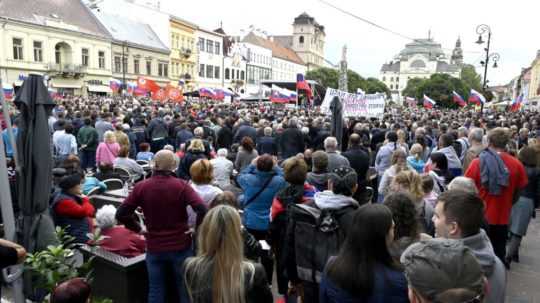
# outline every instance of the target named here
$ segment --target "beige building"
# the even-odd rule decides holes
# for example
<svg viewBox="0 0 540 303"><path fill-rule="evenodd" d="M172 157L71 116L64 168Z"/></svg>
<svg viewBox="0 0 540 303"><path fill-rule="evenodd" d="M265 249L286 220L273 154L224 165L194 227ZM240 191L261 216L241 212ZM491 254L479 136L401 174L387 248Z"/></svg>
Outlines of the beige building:
<svg viewBox="0 0 540 303"><path fill-rule="evenodd" d="M196 47L196 31L198 27L194 24L177 17L171 15L170 20L170 28L171 42L170 46L171 50L170 56L171 68L170 77L174 85L179 84L183 84L186 90L192 91L195 86L194 82L197 69L197 61L198 63Z"/></svg>
<svg viewBox="0 0 540 303"><path fill-rule="evenodd" d="M531 65L530 76L530 83L528 87L528 100L532 107L538 107L540 103L540 49L537 53L536 57L533 61Z"/></svg>
<svg viewBox="0 0 540 303"><path fill-rule="evenodd" d="M58 0L54 1L40 0L4 0L0 6L0 76L6 84L16 87L22 85L22 80L31 73L43 75L48 81L48 86L62 94L86 94L89 89L102 93L110 92L109 81L111 77L111 44L109 35L84 5L78 0Z"/></svg>
<svg viewBox="0 0 540 303"><path fill-rule="evenodd" d="M95 16L108 31L112 38L112 54L110 63L112 68L112 75L114 79L124 82L124 78L128 84L135 84L138 77L143 76L154 81L163 87L170 83L170 70L169 57L170 51L166 45L161 41L149 25L142 23L123 17L94 11Z"/></svg>

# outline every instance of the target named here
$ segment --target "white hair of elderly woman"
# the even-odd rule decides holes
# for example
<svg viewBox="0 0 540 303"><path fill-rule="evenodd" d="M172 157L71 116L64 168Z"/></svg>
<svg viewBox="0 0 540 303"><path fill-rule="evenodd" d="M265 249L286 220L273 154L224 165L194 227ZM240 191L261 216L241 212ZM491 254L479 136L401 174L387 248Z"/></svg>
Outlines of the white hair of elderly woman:
<svg viewBox="0 0 540 303"><path fill-rule="evenodd" d="M460 190L476 194L478 194L478 190L473 180L470 178L462 176L460 176L455 178L450 182L448 186L448 190Z"/></svg>
<svg viewBox="0 0 540 303"><path fill-rule="evenodd" d="M96 220L97 224L100 229L105 229L113 227L116 225L116 221L115 217L116 213L116 208L112 205L105 205L96 211Z"/></svg>

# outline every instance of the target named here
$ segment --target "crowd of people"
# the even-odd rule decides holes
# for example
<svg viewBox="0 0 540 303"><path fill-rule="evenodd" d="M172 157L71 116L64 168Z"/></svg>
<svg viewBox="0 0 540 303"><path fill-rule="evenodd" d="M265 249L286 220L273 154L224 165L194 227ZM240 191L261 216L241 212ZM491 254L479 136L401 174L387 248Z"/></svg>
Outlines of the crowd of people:
<svg viewBox="0 0 540 303"><path fill-rule="evenodd" d="M166 272L172 269L181 302L274 302L278 297L287 302L323 303L338 302L505 302L506 270L519 261L520 244L540 202L540 115L534 111L478 113L474 110L424 109L389 106L383 116L376 118L346 117L343 131L333 129L332 117L316 108L292 108L263 103L222 103L205 100L189 100L183 103L155 103L146 99L111 97L70 97L59 100L49 121L56 168L50 208L56 225L66 228L78 243L88 243L88 233L98 227L106 237L99 246L127 258L146 253L149 284L148 302L166 302ZM96 187L106 192L109 179L123 179L118 170L128 173L130 193L118 209L110 204L96 210L87 194ZM18 247L7 246L13 263L21 254ZM12 156L13 150L5 130L3 136L8 157ZM14 130L17 124L17 115L13 112Z"/></svg>

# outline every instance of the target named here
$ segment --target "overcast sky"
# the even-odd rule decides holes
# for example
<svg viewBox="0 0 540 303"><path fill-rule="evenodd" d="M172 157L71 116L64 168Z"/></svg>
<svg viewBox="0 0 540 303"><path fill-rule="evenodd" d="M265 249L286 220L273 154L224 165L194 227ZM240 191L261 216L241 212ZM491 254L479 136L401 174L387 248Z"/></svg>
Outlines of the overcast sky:
<svg viewBox="0 0 540 303"><path fill-rule="evenodd" d="M474 64L481 73L480 61L483 54L483 47L473 43L477 40L476 25L483 23L488 24L492 30L492 50L500 54L499 68L488 70L488 78L491 85L506 83L519 74L522 68L530 65L540 47L540 0L516 0L512 1L488 0L456 0L450 1L414 0L403 1L395 0L370 0L364 1L342 0L329 0L333 4L362 17L409 37L418 38L426 38L429 30L436 41L449 51L453 48L457 37L461 36L466 63ZM316 18L319 23L325 26L326 35L325 58L336 63L340 60L342 46L347 43L349 68L356 71L365 77L378 75L381 65L393 59L409 40L397 36L374 27L342 13L317 0L275 0L271 1L249 0L197 0L193 1L179 0L161 0L162 10L170 12L209 29L216 29L222 21L227 34L238 34L240 29L245 29L250 25L260 28L273 35L292 33L293 19L304 11Z"/></svg>

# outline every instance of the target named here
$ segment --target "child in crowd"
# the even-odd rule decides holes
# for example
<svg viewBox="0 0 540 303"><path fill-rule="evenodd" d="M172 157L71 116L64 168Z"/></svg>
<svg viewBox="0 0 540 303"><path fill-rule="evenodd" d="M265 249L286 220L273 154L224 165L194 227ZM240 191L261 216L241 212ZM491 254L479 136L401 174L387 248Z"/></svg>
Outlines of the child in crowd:
<svg viewBox="0 0 540 303"><path fill-rule="evenodd" d="M426 163L425 162L422 157L424 152L422 145L421 145L417 143L413 144L410 150L410 156L407 157L407 164L414 169L420 174L423 172Z"/></svg>
<svg viewBox="0 0 540 303"><path fill-rule="evenodd" d="M155 154L150 151L150 146L148 143L144 142L139 145L140 150L141 151L137 153L136 160L150 161L153 159L154 155Z"/></svg>
<svg viewBox="0 0 540 303"><path fill-rule="evenodd" d="M422 186L424 194L424 201L430 205L434 208L436 205L438 196L436 192L433 191L434 185L434 183L432 177L428 174L423 174L422 177Z"/></svg>

